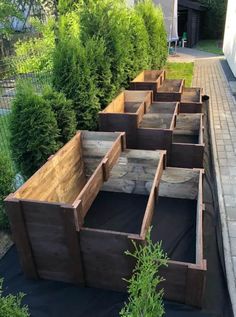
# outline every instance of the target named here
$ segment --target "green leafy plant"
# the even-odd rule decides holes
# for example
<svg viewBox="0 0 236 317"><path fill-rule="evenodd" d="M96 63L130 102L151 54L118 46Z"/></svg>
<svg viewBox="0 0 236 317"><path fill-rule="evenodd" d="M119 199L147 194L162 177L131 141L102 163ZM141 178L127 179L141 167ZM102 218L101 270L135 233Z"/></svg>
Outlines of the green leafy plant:
<svg viewBox="0 0 236 317"><path fill-rule="evenodd" d="M151 69L151 57L149 53L151 48L150 46L148 33L146 27L142 18L135 9L129 9L129 19L130 23L129 30L129 37L132 45L132 49L130 52L130 63L131 63L129 71L129 80L131 80L141 71L145 69Z"/></svg>
<svg viewBox="0 0 236 317"><path fill-rule="evenodd" d="M164 315L163 294L163 290L157 290L157 287L164 279L158 275L159 268L162 266L167 266L167 257L162 248L161 243L153 243L151 239L151 227L146 235L146 242L144 246L136 244L133 240L134 252L126 251L125 254L135 259L136 263L131 279L127 281L129 282L128 289L129 296L128 301L120 313L120 317L136 317L140 316L151 317L160 317Z"/></svg>
<svg viewBox="0 0 236 317"><path fill-rule="evenodd" d="M16 295L14 295L10 294L6 296L3 296L3 292L2 288L3 286L3 279L0 279L0 317L28 317L30 316L28 308L26 305L22 305L22 300L24 296L23 292Z"/></svg>
<svg viewBox="0 0 236 317"><path fill-rule="evenodd" d="M55 26L55 21L51 18L45 23L43 23L37 19L32 19L31 22L37 36L30 37L27 39L20 40L16 42L15 47L15 51L16 55L12 61L14 64L17 73L21 74L33 72L50 71L52 70L53 62L53 54L55 47L55 34L54 30Z"/></svg>
<svg viewBox="0 0 236 317"><path fill-rule="evenodd" d="M13 189L13 183L14 173L10 157L6 154L2 152L0 152L0 229L6 229L10 226L9 225L7 216L5 212L4 205L3 201L7 195L11 193Z"/></svg>
<svg viewBox="0 0 236 317"><path fill-rule="evenodd" d="M132 46L129 36L129 11L124 1L116 0L87 0L80 7L81 35L82 43L86 43L87 39L95 36L104 40L106 48L106 55L110 60L111 64L112 80L116 92L123 86L127 85L129 71L128 66L130 65Z"/></svg>
<svg viewBox="0 0 236 317"><path fill-rule="evenodd" d="M42 96L44 100L48 101L49 104L56 118L58 129L59 127L59 140L63 145L67 142L73 137L76 132L76 119L75 112L73 109L72 104L72 100L68 100L62 92L58 92L54 90L51 86L46 86L44 89L43 94Z"/></svg>
<svg viewBox="0 0 236 317"><path fill-rule="evenodd" d="M138 2L135 8L140 16L143 18L149 36L149 40L151 51L151 63L153 69L159 69L163 67L167 59L168 50L167 47L167 36L165 28L163 14L161 8L155 5L152 0L143 0Z"/></svg>
<svg viewBox="0 0 236 317"><path fill-rule="evenodd" d="M33 87L28 83L23 83L17 87L17 93L13 102L11 119L10 123L12 155L17 166L24 176L29 177L39 168L44 164L48 157L54 153L60 146L59 137L59 131L56 119L49 103L36 93Z"/></svg>

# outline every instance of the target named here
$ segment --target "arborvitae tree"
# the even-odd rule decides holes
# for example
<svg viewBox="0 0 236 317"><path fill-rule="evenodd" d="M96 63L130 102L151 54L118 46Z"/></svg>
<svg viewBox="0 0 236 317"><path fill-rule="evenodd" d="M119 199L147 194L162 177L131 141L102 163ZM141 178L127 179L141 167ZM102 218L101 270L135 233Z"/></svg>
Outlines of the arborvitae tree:
<svg viewBox="0 0 236 317"><path fill-rule="evenodd" d="M49 156L53 154L60 147L59 136L59 131L54 113L51 108L50 104L34 91L33 87L28 84L30 83L24 83L17 86L17 93L12 105L12 115L10 124L11 136L11 144L13 157L19 169L24 176L29 177L39 168L45 163Z"/></svg>
<svg viewBox="0 0 236 317"><path fill-rule="evenodd" d="M132 49L130 62L131 62L129 78L131 80L141 71L145 69L150 69L151 67L150 49L149 38L147 30L142 17L138 14L136 10L130 9L129 13L130 19L129 35L132 45Z"/></svg>
<svg viewBox="0 0 236 317"><path fill-rule="evenodd" d="M112 83L111 59L107 54L106 49L105 42L102 38L92 37L86 42L86 46L87 58L89 62L93 78L94 78L94 82L98 91L98 95L99 101L102 108L106 106L112 99L112 98L116 92L115 87Z"/></svg>
<svg viewBox="0 0 236 317"><path fill-rule="evenodd" d="M97 128L97 115L100 108L99 97L98 99L99 91L96 85L96 79L93 74L92 66L88 57L90 51L90 47L81 45L77 56L78 60L76 71L74 75L76 80L77 86L72 97L73 99L77 118L78 128L81 129L86 129L93 130Z"/></svg>
<svg viewBox="0 0 236 317"><path fill-rule="evenodd" d="M140 16L143 18L149 37L149 41L151 49L151 63L153 69L159 69L163 67L166 61L168 52L167 47L167 37L164 22L163 14L161 8L155 5L152 0L143 0L138 2L135 8Z"/></svg>
<svg viewBox="0 0 236 317"><path fill-rule="evenodd" d="M12 167L11 160L9 156L2 152L0 152L0 229L7 229L8 227L8 220L7 216L5 212L3 200L5 199L5 197L13 191L13 182L14 172Z"/></svg>
<svg viewBox="0 0 236 317"><path fill-rule="evenodd" d="M95 36L104 40L106 47L106 55L110 58L111 62L112 82L115 87L116 92L123 86L127 85L129 71L127 68L130 64L132 45L128 35L129 35L129 11L124 1L116 0L89 0L81 6L80 14L81 26L81 39L84 44L87 40L87 39Z"/></svg>
<svg viewBox="0 0 236 317"><path fill-rule="evenodd" d="M59 141L63 144L67 142L73 137L76 132L76 125L77 127L75 112L73 109L72 104L72 100L68 100L62 92L58 92L52 89L52 87L48 86L44 89L43 95L43 99L48 101L49 104L55 115L57 123L60 133Z"/></svg>

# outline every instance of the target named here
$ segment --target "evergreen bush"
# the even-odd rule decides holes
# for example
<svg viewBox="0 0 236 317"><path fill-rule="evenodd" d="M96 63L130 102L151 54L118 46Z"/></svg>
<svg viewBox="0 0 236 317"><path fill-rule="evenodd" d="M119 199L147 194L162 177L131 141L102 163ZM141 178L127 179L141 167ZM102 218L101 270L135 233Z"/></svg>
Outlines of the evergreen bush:
<svg viewBox="0 0 236 317"><path fill-rule="evenodd" d="M48 102L55 116L59 130L59 140L63 145L67 142L73 137L76 132L76 124L77 126L75 112L73 109L72 104L72 100L68 100L62 92L58 92L52 89L53 88L49 86L45 87L42 98Z"/></svg>
<svg viewBox="0 0 236 317"><path fill-rule="evenodd" d="M132 80L137 74L143 70L152 68L151 67L150 45L148 33L142 17L138 14L136 10L130 9L129 15L130 17L129 35L132 46L131 56L130 60L131 64L129 76L129 80Z"/></svg>
<svg viewBox="0 0 236 317"><path fill-rule="evenodd" d="M9 225L7 216L5 212L3 200L5 199L5 197L13 191L13 183L14 173L11 162L10 158L7 154L0 152L0 229L6 229L10 226Z"/></svg>
<svg viewBox="0 0 236 317"><path fill-rule="evenodd" d="M163 294L163 289L158 291L157 287L164 279L158 275L160 266L167 266L167 257L162 248L161 243L153 243L151 239L151 229L149 229L146 239L145 245L139 245L133 242L134 250L133 252L125 251L126 255L130 256L135 259L136 263L131 279L127 281L129 283L128 288L128 292L129 296L128 301L120 313L120 317L136 317L140 316L151 317L161 317L164 315Z"/></svg>
<svg viewBox="0 0 236 317"><path fill-rule="evenodd" d="M142 0L137 3L135 7L139 15L143 18L149 37L151 59L151 63L152 69L160 69L165 65L167 58L168 51L167 46L167 36L164 23L164 19L163 14L161 8L155 5L152 0Z"/></svg>
<svg viewBox="0 0 236 317"><path fill-rule="evenodd" d="M97 114L100 109L99 96L99 89L96 85L96 80L98 77L94 76L93 62L89 60L89 56L91 56L91 47L90 42L84 45L78 42L76 44L73 39L62 39L58 45L58 50L55 55L54 60L54 85L57 90L64 92L67 98L73 100L73 105L76 115L78 129L85 129L92 130L97 128Z"/></svg>
<svg viewBox="0 0 236 317"><path fill-rule="evenodd" d="M87 40L87 39L95 36L104 40L106 48L106 55L110 60L111 64L112 80L116 92L118 92L120 88L127 85L129 75L129 66L131 63L131 57L132 45L129 36L129 12L125 2L120 0L88 0L81 5L80 13L81 33L81 39L84 44Z"/></svg>
<svg viewBox="0 0 236 317"><path fill-rule="evenodd" d="M0 317L30 317L29 311L27 306L23 305L22 304L22 300L24 296L23 292L16 295L14 295L10 294L6 296L3 296L3 291L2 289L3 281L1 278L0 283Z"/></svg>
<svg viewBox="0 0 236 317"><path fill-rule="evenodd" d="M43 23L36 19L32 19L31 22L36 34L35 35L22 40L17 41L15 45L15 51L16 55L13 59L14 69L17 73L22 74L42 71L47 72L52 70L53 62L53 54L55 47L55 32L54 34L55 21L52 19L48 19L47 23Z"/></svg>
<svg viewBox="0 0 236 317"><path fill-rule="evenodd" d="M16 164L24 177L29 177L39 168L45 163L49 156L53 154L60 147L59 136L59 131L55 116L50 106L50 104L34 91L33 87L27 83L23 83L17 86L17 93L13 103L11 120L10 124L12 153Z"/></svg>

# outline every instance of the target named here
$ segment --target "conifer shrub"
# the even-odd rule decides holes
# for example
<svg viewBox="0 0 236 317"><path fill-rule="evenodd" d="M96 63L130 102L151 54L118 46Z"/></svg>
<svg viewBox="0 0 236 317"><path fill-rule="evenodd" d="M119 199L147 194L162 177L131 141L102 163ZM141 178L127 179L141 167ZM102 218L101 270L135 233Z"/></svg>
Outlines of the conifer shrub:
<svg viewBox="0 0 236 317"><path fill-rule="evenodd" d="M15 45L15 51L16 55L13 59L13 61L9 61L9 64L13 62L14 66L14 71L20 74L30 73L35 72L40 72L42 71L47 72L52 70L53 62L53 54L55 47L55 34L54 32L55 22L51 17L47 22L43 23L37 19L32 19L31 23L34 28L36 35L17 41Z"/></svg>
<svg viewBox="0 0 236 317"><path fill-rule="evenodd" d="M11 139L11 145L13 158L17 166L23 175L28 178L45 163L49 156L53 154L60 147L59 136L59 131L56 119L49 103L40 95L36 93L32 86L27 83L23 83L19 85L18 84L16 96L13 102L11 119L10 123Z"/></svg>
<svg viewBox="0 0 236 317"><path fill-rule="evenodd" d="M142 18L135 9L130 9L129 16L130 16L129 37L132 45L131 56L130 60L131 64L130 67L129 80L132 80L137 74L143 70L152 68L151 67L150 45L148 33L146 27Z"/></svg>
<svg viewBox="0 0 236 317"><path fill-rule="evenodd" d="M14 295L10 294L5 296L4 297L2 288L3 284L3 281L1 278L0 283L0 317L30 317L29 311L27 306L26 305L22 305L22 300L24 296L24 295L25 294L21 293Z"/></svg>
<svg viewBox="0 0 236 317"><path fill-rule="evenodd" d="M139 316L152 317L162 317L164 314L163 293L163 289L158 291L157 287L163 280L163 278L159 276L159 270L161 266L167 266L167 256L163 251L161 243L153 243L151 239L151 227L147 234L145 246L138 244L133 241L134 252L126 251L125 254L135 259L136 263L132 276L128 281L128 295L129 293L128 301L122 309L120 313L120 317L135 317Z"/></svg>
<svg viewBox="0 0 236 317"><path fill-rule="evenodd" d="M6 154L2 152L0 152L0 229L8 229L9 225L7 216L4 208L4 204L3 202L6 196L12 192L13 190L13 183L14 173L10 157Z"/></svg>
<svg viewBox="0 0 236 317"><path fill-rule="evenodd" d="M164 19L163 14L161 8L155 5L152 0L142 0L137 3L135 7L138 13L143 19L149 36L149 40L151 51L150 50L151 59L151 63L152 69L161 69L164 65L166 63L168 50L167 49L167 36L164 23Z"/></svg>
<svg viewBox="0 0 236 317"><path fill-rule="evenodd" d="M72 105L72 100L66 99L65 95L61 92L56 92L58 91L53 90L53 88L47 85L44 89L43 96L42 96L44 100L48 101L52 110L54 113L59 131L59 139L60 143L64 145L67 142L73 137L76 132L76 124L77 126L75 112Z"/></svg>
<svg viewBox="0 0 236 317"><path fill-rule="evenodd" d="M87 39L95 36L101 38L105 41L106 51L106 55L111 61L112 82L115 88L115 91L118 92L120 88L127 85L128 80L129 68L128 68L131 63L131 57L132 45L129 36L129 11L125 2L120 0L88 0L81 5L80 15L81 31L81 39L84 44L87 40Z"/></svg>

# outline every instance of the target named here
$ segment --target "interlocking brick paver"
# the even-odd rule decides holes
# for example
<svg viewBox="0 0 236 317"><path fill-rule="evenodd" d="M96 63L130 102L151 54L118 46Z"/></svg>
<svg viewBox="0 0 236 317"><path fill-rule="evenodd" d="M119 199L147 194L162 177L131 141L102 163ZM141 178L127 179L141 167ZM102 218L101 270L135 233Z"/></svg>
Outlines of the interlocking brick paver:
<svg viewBox="0 0 236 317"><path fill-rule="evenodd" d="M225 231L228 241L224 238L224 244L225 254L228 254L225 259L228 266L227 270L228 279L228 283L232 283L230 289L232 302L235 308L235 300L236 296L235 292L236 286L236 103L230 89L229 85L222 68L220 58L206 59L199 59L195 61L195 71L194 75L193 86L203 87L205 94L210 95L210 102L209 102L211 113L212 123L214 131L214 136L213 143L215 144L216 156L214 159L216 164L219 168L218 182L217 186L223 190L218 190L218 193L223 196L223 202L224 206L223 215L221 210L222 219L226 219L226 222L222 221L222 228L226 227ZM234 282L230 278L234 276ZM229 260L231 256L231 263Z"/></svg>
<svg viewBox="0 0 236 317"><path fill-rule="evenodd" d="M204 93L210 96L209 106L210 106L211 129L212 133L212 143L214 155L214 161L217 183L217 188L219 201L224 249L228 286L235 317L236 317L236 102L231 92L230 87L223 70L221 63L222 56L210 55L207 53L192 49L182 48L178 48L178 57L169 58L170 61L177 62L183 62L194 61L194 73L193 86L204 88Z"/></svg>

